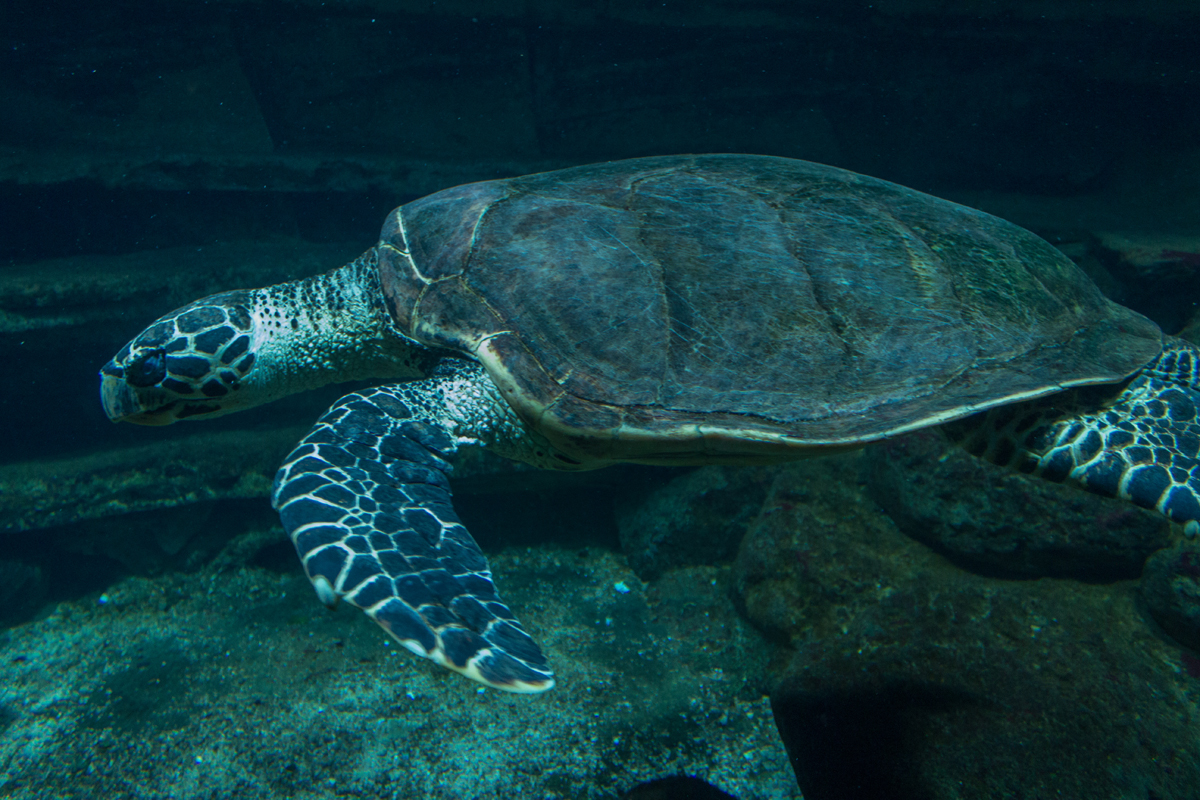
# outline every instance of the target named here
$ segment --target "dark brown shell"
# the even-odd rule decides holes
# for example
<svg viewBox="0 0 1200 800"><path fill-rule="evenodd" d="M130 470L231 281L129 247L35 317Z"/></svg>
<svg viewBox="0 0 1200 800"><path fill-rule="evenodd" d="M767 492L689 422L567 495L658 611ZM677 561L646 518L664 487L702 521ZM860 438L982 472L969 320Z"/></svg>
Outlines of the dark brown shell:
<svg viewBox="0 0 1200 800"><path fill-rule="evenodd" d="M1152 322L1107 300L1072 262L1039 237L996 217L893 184L827 166L774 157L718 155L637 159L462 186L409 203L389 215L379 248L381 276L397 325L416 340L469 353L482 362L518 412L559 446L581 458L656 460L780 455L793 448L856 444L1072 386L1121 380L1159 353L1162 335Z"/></svg>

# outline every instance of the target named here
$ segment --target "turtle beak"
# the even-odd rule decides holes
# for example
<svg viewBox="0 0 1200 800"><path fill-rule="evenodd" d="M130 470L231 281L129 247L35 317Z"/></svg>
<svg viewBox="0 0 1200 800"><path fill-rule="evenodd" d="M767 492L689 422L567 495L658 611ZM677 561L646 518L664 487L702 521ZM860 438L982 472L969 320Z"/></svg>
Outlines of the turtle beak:
<svg viewBox="0 0 1200 800"><path fill-rule="evenodd" d="M122 421L145 425L167 425L175 420L169 413L153 412L147 412L134 390L124 379L122 369L111 361L101 371L100 396L105 412L111 421L116 422Z"/></svg>
<svg viewBox="0 0 1200 800"><path fill-rule="evenodd" d="M123 379L121 369L114 362L110 360L100 372L101 383L100 390L102 404L107 415L111 421L116 422L137 412L137 400L131 388Z"/></svg>

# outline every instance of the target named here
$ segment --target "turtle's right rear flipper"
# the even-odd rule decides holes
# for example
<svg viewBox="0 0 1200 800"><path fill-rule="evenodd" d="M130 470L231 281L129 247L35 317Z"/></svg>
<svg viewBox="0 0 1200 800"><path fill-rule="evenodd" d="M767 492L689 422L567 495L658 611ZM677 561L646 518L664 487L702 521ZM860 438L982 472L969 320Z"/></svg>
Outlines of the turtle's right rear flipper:
<svg viewBox="0 0 1200 800"><path fill-rule="evenodd" d="M1200 532L1200 348L1183 340L1165 336L1163 353L1121 387L1084 387L1028 403L1002 407L947 426L950 434L971 452L1006 466L1056 481L1070 481L1098 494L1126 499L1142 507L1153 508L1174 521L1184 524L1191 535Z"/></svg>
<svg viewBox="0 0 1200 800"><path fill-rule="evenodd" d="M321 600L332 607L341 597L362 609L408 649L489 686L513 692L541 692L555 683L545 657L498 595L484 555L453 510L447 476L451 466L442 458L457 446L443 429L422 420L446 418L445 410L426 407L444 396L431 379L397 386L387 386L348 395L335 403L285 461L275 477L273 501Z"/></svg>

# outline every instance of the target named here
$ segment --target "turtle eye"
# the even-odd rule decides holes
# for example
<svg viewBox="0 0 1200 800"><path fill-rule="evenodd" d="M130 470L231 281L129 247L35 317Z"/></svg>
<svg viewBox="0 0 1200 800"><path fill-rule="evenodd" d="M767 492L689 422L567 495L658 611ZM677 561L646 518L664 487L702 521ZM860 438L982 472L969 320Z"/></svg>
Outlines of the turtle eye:
<svg viewBox="0 0 1200 800"><path fill-rule="evenodd" d="M155 349L143 351L135 356L131 362L125 367L125 379L131 385L137 387L147 387L157 384L166 377L166 357L163 348L155 348Z"/></svg>

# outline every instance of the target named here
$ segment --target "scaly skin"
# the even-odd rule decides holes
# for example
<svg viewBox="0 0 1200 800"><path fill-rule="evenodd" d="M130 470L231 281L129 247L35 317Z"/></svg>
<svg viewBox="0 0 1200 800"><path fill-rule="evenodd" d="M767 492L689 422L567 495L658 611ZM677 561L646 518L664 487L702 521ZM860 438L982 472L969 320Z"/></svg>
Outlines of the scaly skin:
<svg viewBox="0 0 1200 800"><path fill-rule="evenodd" d="M331 607L342 599L358 607L408 650L492 687L519 693L542 692L555 684L546 658L496 591L486 559L452 507L447 458L463 444L489 444L507 455L537 458L537 447L478 363L448 358L425 380L388 385L350 394L338 401L285 460L276 477L273 500L320 599Z"/></svg>

